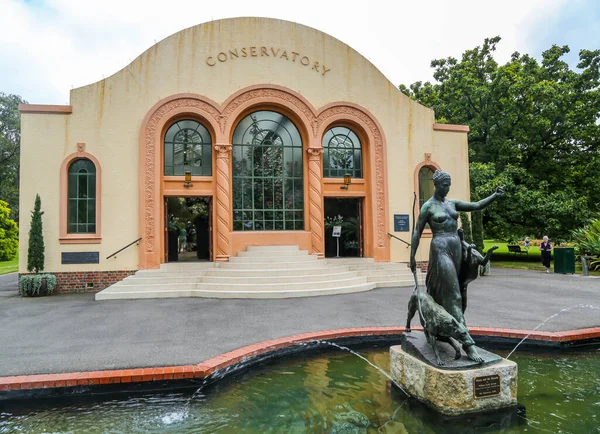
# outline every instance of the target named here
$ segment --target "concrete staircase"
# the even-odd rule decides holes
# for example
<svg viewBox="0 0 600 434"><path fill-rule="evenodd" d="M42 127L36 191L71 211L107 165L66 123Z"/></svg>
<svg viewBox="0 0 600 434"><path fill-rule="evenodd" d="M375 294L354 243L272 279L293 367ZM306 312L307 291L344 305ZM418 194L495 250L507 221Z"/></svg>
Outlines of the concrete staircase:
<svg viewBox="0 0 600 434"><path fill-rule="evenodd" d="M95 300L182 297L239 298L285 298L341 294L371 290L380 287L413 286L414 280L406 264L374 262L373 258L350 258L320 259L315 255L311 255L295 246L250 246L246 252L240 252L239 256L229 258L229 262L187 262L162 264L159 270L141 270L117 283L96 294Z"/></svg>

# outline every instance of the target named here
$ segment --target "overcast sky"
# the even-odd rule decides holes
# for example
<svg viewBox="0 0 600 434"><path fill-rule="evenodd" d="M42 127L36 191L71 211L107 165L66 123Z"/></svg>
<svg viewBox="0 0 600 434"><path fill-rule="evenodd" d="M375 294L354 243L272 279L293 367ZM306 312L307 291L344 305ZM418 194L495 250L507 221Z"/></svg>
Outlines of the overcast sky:
<svg viewBox="0 0 600 434"><path fill-rule="evenodd" d="M600 0L410 0L319 1L307 0L250 1L224 0L211 1L195 0L141 1L121 0L0 0L0 92L18 94L31 103L52 104L69 104L69 91L109 76L121 69L155 43L180 30L207 21L240 16L260 16L290 20L321 30L349 45L371 61L395 85L432 80L431 60L450 56L459 57L466 50L482 44L485 37L502 36L496 58L500 62L506 62L513 51L530 54L539 58L542 51L554 44L569 45L572 50L567 60L575 67L579 49L600 49Z"/></svg>

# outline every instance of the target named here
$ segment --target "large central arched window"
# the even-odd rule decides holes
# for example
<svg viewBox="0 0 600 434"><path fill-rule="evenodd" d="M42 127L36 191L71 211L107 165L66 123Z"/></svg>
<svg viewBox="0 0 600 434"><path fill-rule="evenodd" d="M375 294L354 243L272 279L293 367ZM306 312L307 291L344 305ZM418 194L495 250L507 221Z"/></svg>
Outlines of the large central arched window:
<svg viewBox="0 0 600 434"><path fill-rule="evenodd" d="M245 117L237 126L234 132L232 142L233 147L232 151L233 211L234 215L233 229L239 231L264 230L304 230L304 198L302 141L298 130L289 118L279 113L271 111L257 111Z"/></svg>

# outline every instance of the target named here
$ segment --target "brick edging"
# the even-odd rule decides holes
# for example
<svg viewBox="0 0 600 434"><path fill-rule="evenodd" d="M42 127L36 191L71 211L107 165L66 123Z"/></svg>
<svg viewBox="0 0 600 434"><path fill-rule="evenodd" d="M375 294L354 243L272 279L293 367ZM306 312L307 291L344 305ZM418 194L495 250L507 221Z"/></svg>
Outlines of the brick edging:
<svg viewBox="0 0 600 434"><path fill-rule="evenodd" d="M189 379L205 379L214 373L243 361L247 361L261 355L315 340L330 340L351 337L398 335L404 333L404 327L374 327L350 328L306 333L269 340L243 347L204 361L196 365L189 365L149 368L128 369L97 371L0 377L0 392L33 389L42 389L127 383L137 383L155 381ZM528 339L535 341L565 343L600 338L600 327L558 332L548 332L480 327L470 327L470 333L475 336L499 337L521 339L530 334ZM412 330L422 330L422 327L416 326Z"/></svg>

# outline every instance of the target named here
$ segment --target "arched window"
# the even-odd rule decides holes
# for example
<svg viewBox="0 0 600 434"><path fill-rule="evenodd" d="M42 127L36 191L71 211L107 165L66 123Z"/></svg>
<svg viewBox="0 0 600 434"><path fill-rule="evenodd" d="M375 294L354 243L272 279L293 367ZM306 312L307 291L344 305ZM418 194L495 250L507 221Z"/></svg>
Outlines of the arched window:
<svg viewBox="0 0 600 434"><path fill-rule="evenodd" d="M245 117L235 128L232 140L232 161L233 229L237 231L266 230L304 230L304 197L302 140L299 131L290 119L279 113L271 111L257 111Z"/></svg>
<svg viewBox="0 0 600 434"><path fill-rule="evenodd" d="M68 220L67 225L67 233L72 234L91 234L96 233L96 168L93 162L86 158L76 160L69 165L68 172L68 191L67 196L68 200L67 209Z"/></svg>
<svg viewBox="0 0 600 434"><path fill-rule="evenodd" d="M423 205L423 204L433 196L434 192L434 188L433 179L434 169L427 166L423 166L419 171L418 177L419 195L419 210Z"/></svg>
<svg viewBox="0 0 600 434"><path fill-rule="evenodd" d="M212 139L209 132L203 125L196 121L192 120L181 120L173 124L166 132L164 142L164 175L183 176L187 170L191 171L192 175L201 176L212 176Z"/></svg>
<svg viewBox="0 0 600 434"><path fill-rule="evenodd" d="M362 166L362 152L361 143L358 137L353 131L346 127L339 126L329 129L323 137L322 144L324 149L323 164L324 178L343 178L345 174L349 174L353 178L363 178Z"/></svg>

